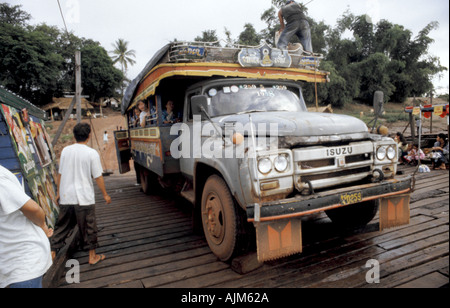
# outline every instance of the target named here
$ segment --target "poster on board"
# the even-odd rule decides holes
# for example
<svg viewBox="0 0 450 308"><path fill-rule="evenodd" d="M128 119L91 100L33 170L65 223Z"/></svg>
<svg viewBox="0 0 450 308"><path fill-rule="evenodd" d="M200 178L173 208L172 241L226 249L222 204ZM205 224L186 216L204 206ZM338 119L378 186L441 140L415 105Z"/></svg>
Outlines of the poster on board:
<svg viewBox="0 0 450 308"><path fill-rule="evenodd" d="M59 211L56 199L56 180L57 170L55 161L55 155L50 145L50 140L45 128L43 120L37 118L28 114L26 110L18 110L15 108L4 104L0 104L0 111L6 121L13 147L21 166L24 186L26 184L33 198L44 210L49 227L54 227Z"/></svg>

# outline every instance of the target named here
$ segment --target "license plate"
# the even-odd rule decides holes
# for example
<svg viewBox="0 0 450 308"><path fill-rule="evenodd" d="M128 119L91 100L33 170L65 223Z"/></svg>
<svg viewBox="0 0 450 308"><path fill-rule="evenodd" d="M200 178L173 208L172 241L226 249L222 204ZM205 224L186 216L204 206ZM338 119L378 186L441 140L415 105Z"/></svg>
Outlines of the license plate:
<svg viewBox="0 0 450 308"><path fill-rule="evenodd" d="M341 204L344 205L354 204L357 203L362 202L363 196L362 198L362 194L361 190L356 192L341 194L340 200L341 198Z"/></svg>

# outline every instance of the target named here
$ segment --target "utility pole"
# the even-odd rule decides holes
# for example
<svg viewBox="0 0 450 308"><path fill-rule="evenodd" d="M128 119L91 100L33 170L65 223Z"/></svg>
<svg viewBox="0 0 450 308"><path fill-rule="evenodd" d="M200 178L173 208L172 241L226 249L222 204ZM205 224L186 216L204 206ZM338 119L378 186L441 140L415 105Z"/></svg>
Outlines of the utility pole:
<svg viewBox="0 0 450 308"><path fill-rule="evenodd" d="M81 71L81 52L76 50L75 55L75 72L76 70L75 78L76 86L75 93L76 105L77 120L77 124L81 123Z"/></svg>
<svg viewBox="0 0 450 308"><path fill-rule="evenodd" d="M77 112L77 123L81 123L81 94L82 90L81 85L81 51L76 51L75 55L76 87L76 92L68 109L60 126L57 131L55 136L52 141L52 146L55 147L62 132L66 124L69 119L76 104Z"/></svg>

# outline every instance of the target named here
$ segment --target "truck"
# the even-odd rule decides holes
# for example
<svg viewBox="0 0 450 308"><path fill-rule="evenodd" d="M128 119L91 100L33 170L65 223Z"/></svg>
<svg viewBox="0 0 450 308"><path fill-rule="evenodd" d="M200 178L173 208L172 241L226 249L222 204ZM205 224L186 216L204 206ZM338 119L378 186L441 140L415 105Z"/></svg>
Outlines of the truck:
<svg viewBox="0 0 450 308"><path fill-rule="evenodd" d="M150 194L165 189L182 196L192 204L194 230L202 231L211 250L224 263L245 252L256 248L258 260L262 262L284 257L302 252L302 218L323 212L337 225L347 228L357 228L367 225L379 211L379 230L409 224L409 203L414 181L410 175L397 176L398 146L391 138L369 132L367 125L357 118L329 113L309 112L301 90L304 83L325 83L329 81L329 73L319 70L321 55L276 49L268 45L221 47L211 43L193 42L174 42L166 45L157 52L144 69L128 86L122 102L122 114L127 117L128 128L114 133L121 174L130 171L132 161L143 192Z"/></svg>

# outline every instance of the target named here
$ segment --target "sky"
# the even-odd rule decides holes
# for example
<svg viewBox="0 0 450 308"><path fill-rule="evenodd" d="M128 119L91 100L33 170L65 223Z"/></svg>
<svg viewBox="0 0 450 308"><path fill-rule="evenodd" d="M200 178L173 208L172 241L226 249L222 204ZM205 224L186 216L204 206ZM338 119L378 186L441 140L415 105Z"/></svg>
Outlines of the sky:
<svg viewBox="0 0 450 308"><path fill-rule="evenodd" d="M225 39L224 27L230 30L234 39L243 31L245 23L251 23L258 32L266 27L260 18L263 12L271 6L271 0L173 0L169 1L151 0L59 0L68 31L78 36L92 39L99 42L106 50L111 51L116 40L122 38L129 42L129 48L136 51L136 64L128 70L127 77L132 79L136 77L157 50L174 39L183 40L192 40L206 30L215 30L220 38ZM411 30L414 38L428 24L433 21L439 21L439 28L431 32L430 37L435 40L428 51L431 55L439 57L442 65L449 68L449 0L430 0L426 1L410 0L314 0L308 4L308 15L318 22L323 21L328 25L335 26L337 21L347 9L355 15L368 14L376 24L382 18ZM63 29L64 25L57 0L0 0L13 5L22 5L22 9L32 15L31 24L45 23ZM449 73L447 70L441 78L435 78L434 85L438 93L449 93ZM307 0L302 3L307 3L311 0Z"/></svg>

